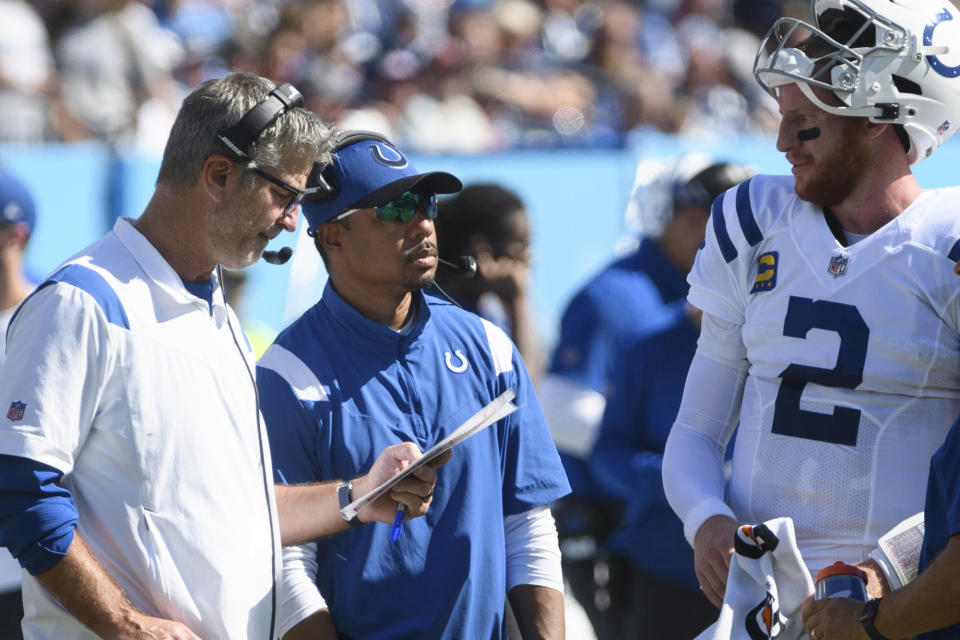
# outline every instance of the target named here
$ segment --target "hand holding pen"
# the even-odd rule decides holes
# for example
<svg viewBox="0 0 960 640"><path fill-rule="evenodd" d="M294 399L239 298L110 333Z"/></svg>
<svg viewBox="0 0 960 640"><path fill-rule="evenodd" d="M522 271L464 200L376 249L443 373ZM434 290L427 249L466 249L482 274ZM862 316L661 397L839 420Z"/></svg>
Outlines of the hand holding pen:
<svg viewBox="0 0 960 640"><path fill-rule="evenodd" d="M403 521L424 515L430 506L437 477L436 469L448 461L450 457L449 451L415 470L413 474L397 483L389 492L372 502L356 514L362 522L385 522L402 531ZM368 474L353 480L353 496L362 496L392 477L421 456L421 452L414 443L407 442L388 447L374 463ZM403 516L399 515L399 507L403 507Z"/></svg>
<svg viewBox="0 0 960 640"><path fill-rule="evenodd" d="M403 502L398 502L390 534L390 542L397 542L402 532L407 511L406 506ZM433 494L433 485L430 485L429 492L420 498L426 506L431 502ZM440 464L444 463L449 459L449 455L446 455Z"/></svg>
<svg viewBox="0 0 960 640"><path fill-rule="evenodd" d="M404 503L398 503L398 504L394 520L391 530L390 537L391 542L396 542L399 538L402 531L404 522L406 517L406 511Z"/></svg>
<svg viewBox="0 0 960 640"><path fill-rule="evenodd" d="M398 502L393 524L391 529L390 538L391 542L396 542L399 538L402 531L404 522L406 518L406 507L404 503ZM432 500L433 494L433 489L432 486L428 494L422 497L424 504L428 504Z"/></svg>

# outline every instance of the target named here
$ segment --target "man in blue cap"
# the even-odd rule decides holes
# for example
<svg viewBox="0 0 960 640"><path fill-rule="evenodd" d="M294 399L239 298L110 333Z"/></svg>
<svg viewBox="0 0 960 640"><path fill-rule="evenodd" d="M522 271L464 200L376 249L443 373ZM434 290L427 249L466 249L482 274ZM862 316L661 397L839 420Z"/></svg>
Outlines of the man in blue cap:
<svg viewBox="0 0 960 640"><path fill-rule="evenodd" d="M335 145L334 162L311 176L323 194L302 206L316 245L330 276L320 301L284 330L259 362L257 376L277 480L293 483L352 477L352 469L367 466L370 455L387 444L411 439L426 451L500 394L513 389L520 409L455 446L439 480L428 516L409 522L398 537L387 524L360 525L334 538L288 549L284 556L284 580L288 595L279 612L278 629L286 638L315 637L333 629L346 637L448 639L505 637L504 595L508 596L524 637L560 638L564 632L560 554L549 504L570 490L523 361L514 345L500 328L432 293L439 261L435 228L436 194L460 191L462 182L447 172L418 172L397 148L380 136L369 132L343 132ZM356 498L347 483L340 488L344 504Z"/></svg>
<svg viewBox="0 0 960 640"><path fill-rule="evenodd" d="M30 292L34 286L25 275L23 265L25 249L36 222L36 213L34 199L25 185L5 168L0 168L0 367L4 364L7 326L16 308ZM14 639L22 637L20 623L23 613L20 589L21 579L21 568L5 548L0 547L0 637Z"/></svg>

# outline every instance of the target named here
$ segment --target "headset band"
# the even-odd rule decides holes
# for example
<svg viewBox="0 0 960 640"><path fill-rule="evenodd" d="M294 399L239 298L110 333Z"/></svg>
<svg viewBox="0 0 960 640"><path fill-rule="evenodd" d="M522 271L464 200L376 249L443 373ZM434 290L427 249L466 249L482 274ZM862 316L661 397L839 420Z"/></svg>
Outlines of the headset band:
<svg viewBox="0 0 960 640"><path fill-rule="evenodd" d="M304 104L304 99L301 93L290 83L283 83L274 89L243 116L239 122L217 134L218 139L239 159L243 161L249 161L254 154L255 143L264 130L286 111Z"/></svg>

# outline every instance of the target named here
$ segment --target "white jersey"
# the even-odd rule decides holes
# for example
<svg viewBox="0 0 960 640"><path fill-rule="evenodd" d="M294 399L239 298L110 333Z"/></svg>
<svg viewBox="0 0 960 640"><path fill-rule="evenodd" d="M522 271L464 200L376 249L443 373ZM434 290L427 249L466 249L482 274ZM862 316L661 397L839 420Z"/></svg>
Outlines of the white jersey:
<svg viewBox="0 0 960 640"><path fill-rule="evenodd" d="M853 246L845 247L834 238L820 208L798 199L792 177L757 176L715 201L704 246L689 277L690 303L723 320L740 325L748 366L727 500L740 522L761 522L784 515L794 518L799 548L812 571L838 560L853 562L863 560L882 534L923 507L929 460L960 411L960 308L960 278L952 269L960 254L960 188L925 191L895 219Z"/></svg>
<svg viewBox="0 0 960 640"><path fill-rule="evenodd" d="M79 532L106 571L113 577L136 608L150 615L181 621L203 638L271 639L275 583L280 569L279 537L265 430L258 412L252 373L255 358L216 280L212 304L190 295L173 269L127 219L120 218L113 231L60 268L23 305L10 324L6 366L0 372L0 407L10 407L0 419L0 453L32 459L59 470L77 505ZM95 636L63 608L32 575L23 576L24 637L87 640Z"/></svg>

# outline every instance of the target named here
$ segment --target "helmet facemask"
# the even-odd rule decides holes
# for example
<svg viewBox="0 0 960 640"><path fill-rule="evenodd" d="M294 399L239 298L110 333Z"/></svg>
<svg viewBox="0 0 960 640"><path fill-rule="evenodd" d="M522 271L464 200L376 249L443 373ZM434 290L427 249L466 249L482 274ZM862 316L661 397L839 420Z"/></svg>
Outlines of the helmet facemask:
<svg viewBox="0 0 960 640"><path fill-rule="evenodd" d="M795 83L808 99L823 111L842 116L867 118L873 122L901 125L909 138L908 160L913 163L929 155L952 134L951 120L960 119L960 86L952 67L946 67L939 57L949 52L960 55L960 36L950 30L958 24L953 15L957 11L926 0L904 0L903 6L892 0L818 0L814 3L816 26L791 18L781 18L771 28L760 45L754 66L754 75L762 87L776 99L779 87ZM814 86L826 90L837 98L837 104L829 104L814 93Z"/></svg>

